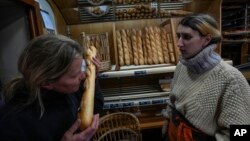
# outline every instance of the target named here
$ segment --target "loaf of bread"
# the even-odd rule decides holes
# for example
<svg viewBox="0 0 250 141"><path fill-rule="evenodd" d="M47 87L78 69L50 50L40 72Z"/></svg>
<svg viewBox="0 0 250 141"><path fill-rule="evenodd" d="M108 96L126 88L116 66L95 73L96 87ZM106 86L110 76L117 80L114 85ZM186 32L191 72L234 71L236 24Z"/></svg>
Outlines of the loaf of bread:
<svg viewBox="0 0 250 141"><path fill-rule="evenodd" d="M90 47L90 37L88 36L86 36L85 41L86 48Z"/></svg>
<svg viewBox="0 0 250 141"><path fill-rule="evenodd" d="M161 28L161 37L162 41L161 39L162 43L162 47L164 59L165 64L166 63L170 63L169 54L168 48L167 37L167 33L165 29L166 28Z"/></svg>
<svg viewBox="0 0 250 141"><path fill-rule="evenodd" d="M162 84L160 85L162 90L162 91L169 92L171 88L170 84Z"/></svg>
<svg viewBox="0 0 250 141"><path fill-rule="evenodd" d="M169 33L166 34L167 38L167 42L171 42L171 38Z"/></svg>
<svg viewBox="0 0 250 141"><path fill-rule="evenodd" d="M181 10L170 10L170 14L173 16L186 16L192 14L193 12Z"/></svg>
<svg viewBox="0 0 250 141"><path fill-rule="evenodd" d="M168 49L170 53L173 53L174 52L172 39L170 34L168 32L167 36L168 48Z"/></svg>
<svg viewBox="0 0 250 141"><path fill-rule="evenodd" d="M94 46L90 46L87 50L86 55L86 61L87 65L86 74L86 79L84 85L85 85L85 89L83 93L80 105L80 109L78 115L81 121L80 129L83 130L90 126L91 125L94 112L94 101L95 87L96 69L95 65L92 62L92 58L96 57L97 53L97 51L95 47Z"/></svg>
<svg viewBox="0 0 250 141"><path fill-rule="evenodd" d="M170 53L170 57L171 63L175 63L175 58L174 53Z"/></svg>
<svg viewBox="0 0 250 141"><path fill-rule="evenodd" d="M116 39L118 52L119 56L118 55L119 59L118 57L119 63L120 66L124 66L125 62L124 64L124 55L123 51L124 53L123 49L121 35L119 30L117 30L116 33Z"/></svg>
<svg viewBox="0 0 250 141"><path fill-rule="evenodd" d="M144 65L143 48L142 50L142 41L141 36L142 38L142 34L141 30L137 30L136 34L137 34L136 38L137 36L137 41L138 55L139 59L138 57L139 63L140 65Z"/></svg>
<svg viewBox="0 0 250 141"><path fill-rule="evenodd" d="M150 64L153 64L153 60L152 59L153 57L151 45L149 33L149 28L147 27L145 27L145 42L147 51L147 55L148 59L147 57L148 62L147 60L148 64L152 65Z"/></svg>
<svg viewBox="0 0 250 141"><path fill-rule="evenodd" d="M173 53L174 52L173 47L173 43L169 42L168 45L168 47L169 53Z"/></svg>
<svg viewBox="0 0 250 141"><path fill-rule="evenodd" d="M125 64L128 65L132 64L131 63L130 60L129 49L127 41L127 35L125 30L123 28L121 31L121 36L122 42L124 53Z"/></svg>
<svg viewBox="0 0 250 141"><path fill-rule="evenodd" d="M146 46L145 32L144 28L142 31L142 44L143 54L144 60L144 64L148 64L148 58Z"/></svg>
<svg viewBox="0 0 250 141"><path fill-rule="evenodd" d="M128 45L129 54L131 65L133 64L133 51L131 43L131 33L130 29L126 29L127 45Z"/></svg>
<svg viewBox="0 0 250 141"><path fill-rule="evenodd" d="M133 51L133 61L135 65L139 65L139 61L138 52L137 42L136 29L132 29L131 36L132 45Z"/></svg>
<svg viewBox="0 0 250 141"><path fill-rule="evenodd" d="M161 43L161 40L160 31L159 27L154 26L156 27L154 27L155 39L155 43L157 51L158 60L160 64L164 63L163 54Z"/></svg>
<svg viewBox="0 0 250 141"><path fill-rule="evenodd" d="M158 64L159 62L158 58L158 54L156 45L155 41L156 43L154 29L153 27L149 27L149 32L150 42L152 50L151 54L152 52L152 59L154 64Z"/></svg>
<svg viewBox="0 0 250 141"><path fill-rule="evenodd" d="M176 59L175 61L175 57L174 53L175 55L174 51L174 47L172 38L170 34L168 32L167 37L168 45L168 49L170 57L170 61L171 63L175 63Z"/></svg>
<svg viewBox="0 0 250 141"><path fill-rule="evenodd" d="M121 34L119 30L117 30L116 33L116 39L118 54L118 58L120 66L124 66L125 62L124 64L124 56L122 44L122 39Z"/></svg>

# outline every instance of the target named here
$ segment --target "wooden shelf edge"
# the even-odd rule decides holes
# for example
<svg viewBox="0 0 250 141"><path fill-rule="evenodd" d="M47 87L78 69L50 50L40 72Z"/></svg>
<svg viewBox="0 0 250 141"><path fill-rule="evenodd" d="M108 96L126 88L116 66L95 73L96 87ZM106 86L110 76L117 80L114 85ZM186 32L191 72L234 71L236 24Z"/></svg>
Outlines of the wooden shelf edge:
<svg viewBox="0 0 250 141"><path fill-rule="evenodd" d="M164 124L164 120L160 120L162 121L155 121L143 123L140 124L140 129L142 130L156 128L162 128L163 124Z"/></svg>
<svg viewBox="0 0 250 141"><path fill-rule="evenodd" d="M245 35L250 34L250 30L241 30L239 31L227 31L223 32L224 37L226 35Z"/></svg>

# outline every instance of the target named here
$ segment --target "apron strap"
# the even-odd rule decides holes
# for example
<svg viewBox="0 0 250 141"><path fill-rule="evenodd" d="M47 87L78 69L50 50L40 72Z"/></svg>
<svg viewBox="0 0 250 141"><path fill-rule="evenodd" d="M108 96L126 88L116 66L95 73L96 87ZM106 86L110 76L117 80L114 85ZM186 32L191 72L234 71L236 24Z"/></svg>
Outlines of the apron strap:
<svg viewBox="0 0 250 141"><path fill-rule="evenodd" d="M191 124L177 109L171 106L170 106L172 110L172 115L169 120L168 128L167 133L169 141L215 141L215 137L211 136L208 135L198 129Z"/></svg>

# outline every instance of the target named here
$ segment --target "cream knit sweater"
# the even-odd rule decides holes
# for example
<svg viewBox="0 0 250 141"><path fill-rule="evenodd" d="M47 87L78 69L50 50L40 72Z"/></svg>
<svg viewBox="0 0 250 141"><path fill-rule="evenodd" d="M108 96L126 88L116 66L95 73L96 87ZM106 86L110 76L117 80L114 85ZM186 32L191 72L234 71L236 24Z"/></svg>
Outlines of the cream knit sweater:
<svg viewBox="0 0 250 141"><path fill-rule="evenodd" d="M182 113L193 125L207 134L213 136L215 136L217 141L224 141L229 140L229 133L230 125L235 124L250 124L250 88L244 76L235 68L222 61L218 54L214 52L216 45L211 45L202 51L193 58L189 60L181 59L181 62L177 65L172 84L172 87L170 96L173 95L176 97L175 105L176 109ZM169 107L166 111L170 111Z"/></svg>

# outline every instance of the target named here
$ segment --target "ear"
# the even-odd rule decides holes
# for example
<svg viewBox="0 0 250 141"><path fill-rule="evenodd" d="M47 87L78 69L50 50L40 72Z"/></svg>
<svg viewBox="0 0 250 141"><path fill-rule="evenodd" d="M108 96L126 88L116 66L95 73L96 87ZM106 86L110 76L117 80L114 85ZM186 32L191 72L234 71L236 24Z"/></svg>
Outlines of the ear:
<svg viewBox="0 0 250 141"><path fill-rule="evenodd" d="M47 82L45 82L41 84L41 87L48 90L52 90L54 87L53 83Z"/></svg>
<svg viewBox="0 0 250 141"><path fill-rule="evenodd" d="M212 38L210 34L206 35L204 38L203 47L206 47L210 42Z"/></svg>

